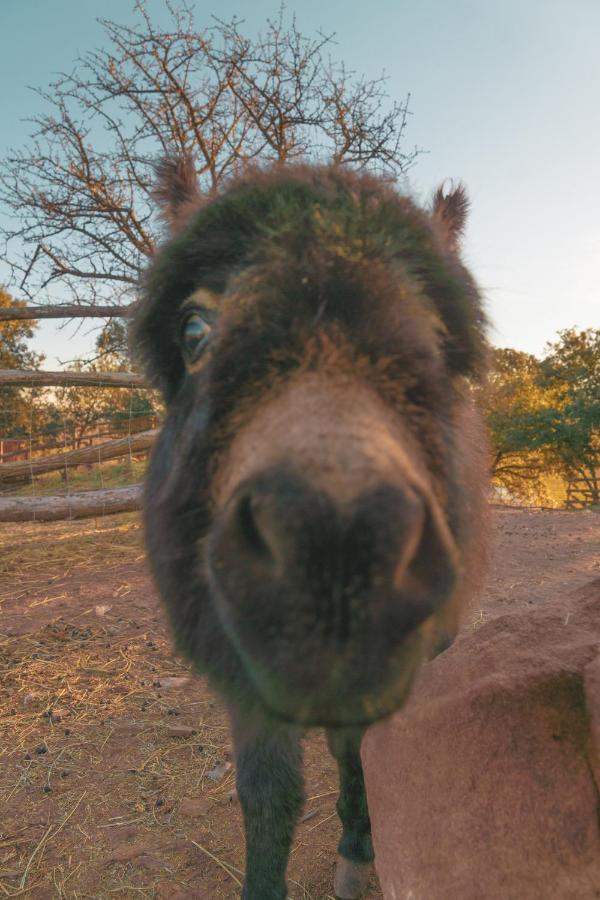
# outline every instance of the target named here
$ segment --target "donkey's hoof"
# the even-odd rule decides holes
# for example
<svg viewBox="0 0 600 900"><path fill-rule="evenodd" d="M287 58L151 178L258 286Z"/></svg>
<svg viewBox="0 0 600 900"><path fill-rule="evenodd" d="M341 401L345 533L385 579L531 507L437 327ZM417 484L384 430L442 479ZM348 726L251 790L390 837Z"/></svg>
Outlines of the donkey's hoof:
<svg viewBox="0 0 600 900"><path fill-rule="evenodd" d="M353 862L338 855L338 859L335 872L334 883L334 892L337 900L358 900L363 894L366 888L371 873L372 867L371 863L367 863Z"/></svg>

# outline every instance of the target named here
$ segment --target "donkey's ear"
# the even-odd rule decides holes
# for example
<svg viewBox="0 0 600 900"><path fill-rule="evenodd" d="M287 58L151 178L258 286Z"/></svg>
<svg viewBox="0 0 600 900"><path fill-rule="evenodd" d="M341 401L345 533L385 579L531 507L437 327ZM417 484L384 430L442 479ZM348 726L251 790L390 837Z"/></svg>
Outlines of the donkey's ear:
<svg viewBox="0 0 600 900"><path fill-rule="evenodd" d="M463 235L470 204L464 185L459 184L456 188L452 187L447 193L443 183L435 192L431 208L431 214L449 248L453 251L457 251L460 246L461 239Z"/></svg>
<svg viewBox="0 0 600 900"><path fill-rule="evenodd" d="M160 214L171 229L176 229L180 223L184 210L200 199L200 190L193 160L188 154L180 157L170 156L164 158L157 163L155 169L157 178L156 183L152 192L160 207Z"/></svg>

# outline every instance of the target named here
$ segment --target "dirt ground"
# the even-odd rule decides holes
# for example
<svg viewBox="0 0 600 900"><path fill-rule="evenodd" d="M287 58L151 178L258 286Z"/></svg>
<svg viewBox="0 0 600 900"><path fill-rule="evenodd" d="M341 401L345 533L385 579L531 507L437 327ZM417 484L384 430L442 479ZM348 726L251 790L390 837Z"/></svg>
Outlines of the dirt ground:
<svg viewBox="0 0 600 900"><path fill-rule="evenodd" d="M244 864L241 816L236 798L227 723L221 703L172 656L169 636L146 571L136 517L123 516L102 521L0 528L0 896L36 898L139 897L167 900L237 898ZM493 564L481 604L466 617L464 628L475 627L485 619L574 590L600 574L600 515L584 512L496 510ZM289 887L292 900L330 899L337 833L335 769L320 734L305 739L306 809L295 838L289 869ZM368 900L383 896L373 877Z"/></svg>

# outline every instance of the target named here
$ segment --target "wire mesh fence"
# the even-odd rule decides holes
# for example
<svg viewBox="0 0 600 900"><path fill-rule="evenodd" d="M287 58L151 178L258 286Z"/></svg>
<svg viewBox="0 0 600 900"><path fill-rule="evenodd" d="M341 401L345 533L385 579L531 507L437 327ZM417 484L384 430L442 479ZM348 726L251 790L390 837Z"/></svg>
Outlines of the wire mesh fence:
<svg viewBox="0 0 600 900"><path fill-rule="evenodd" d="M122 372L69 372L49 373L0 370L0 521L30 521L97 516L135 508L139 505L140 487L149 451L157 435L161 411L157 395L145 387L139 374Z"/></svg>

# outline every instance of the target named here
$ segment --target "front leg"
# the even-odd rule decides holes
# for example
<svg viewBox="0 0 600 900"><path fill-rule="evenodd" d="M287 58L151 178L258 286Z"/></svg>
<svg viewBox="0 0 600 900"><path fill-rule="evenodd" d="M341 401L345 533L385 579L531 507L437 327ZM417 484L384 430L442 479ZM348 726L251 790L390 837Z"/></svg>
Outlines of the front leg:
<svg viewBox="0 0 600 900"><path fill-rule="evenodd" d="M295 825L303 805L303 784L301 772L300 732L292 727L273 724L264 720L246 717L238 710L230 710L231 715L236 768L237 790L243 814L246 840L246 871L242 900L284 900L287 896L285 873Z"/></svg>
<svg viewBox="0 0 600 900"><path fill-rule="evenodd" d="M327 734L328 745L337 762L339 773L339 797L337 803L337 811L342 824L342 836L338 846L339 856L335 875L334 888L336 896L342 900L355 900L363 894L370 876L374 855L371 834L371 828L366 796L360 751L360 745L364 731L356 729L328 729Z"/></svg>

